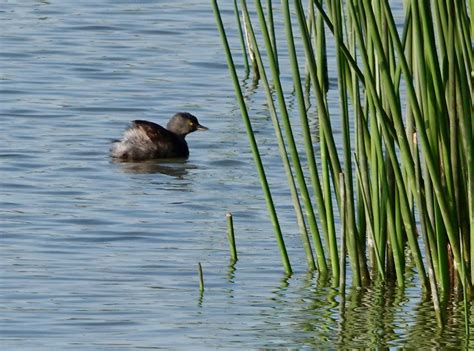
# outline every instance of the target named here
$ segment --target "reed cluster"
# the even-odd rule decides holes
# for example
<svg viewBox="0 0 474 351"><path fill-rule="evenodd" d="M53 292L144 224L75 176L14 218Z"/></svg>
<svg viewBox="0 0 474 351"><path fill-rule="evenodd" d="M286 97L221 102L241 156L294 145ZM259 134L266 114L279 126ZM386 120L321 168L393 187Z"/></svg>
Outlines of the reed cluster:
<svg viewBox="0 0 474 351"><path fill-rule="evenodd" d="M278 5L269 0L264 4L255 0L253 12L249 11L246 0L234 4L245 67L254 71L266 93L267 103L293 203L298 227L301 233L309 270L317 269L321 278L330 278L334 285L344 286L347 265L353 286L361 286L373 281L393 281L403 287L405 270L414 266L422 286L430 291L437 309L455 287L469 295L474 278L474 253L473 62L473 1L451 0L430 2L426 0L404 0L404 21L396 24L389 0L316 0L307 2L282 0ZM290 274L292 270L246 104L244 100L234 61L216 0L212 0L230 71L280 249L285 271ZM283 91L280 72L290 71L293 78L294 94L299 113L298 124L290 117L287 99ZM328 86L327 44L328 37L336 49L335 86ZM313 141L308 120L308 110L313 107L317 112L319 126L318 144ZM328 89L338 89L340 109L329 108ZM304 140L304 148L298 149L294 125ZM283 27L275 27L274 15L280 10ZM334 131L342 131L342 145L336 145ZM277 43L275 32L284 30L286 39ZM289 60L289 65L282 67L282 52Z"/></svg>

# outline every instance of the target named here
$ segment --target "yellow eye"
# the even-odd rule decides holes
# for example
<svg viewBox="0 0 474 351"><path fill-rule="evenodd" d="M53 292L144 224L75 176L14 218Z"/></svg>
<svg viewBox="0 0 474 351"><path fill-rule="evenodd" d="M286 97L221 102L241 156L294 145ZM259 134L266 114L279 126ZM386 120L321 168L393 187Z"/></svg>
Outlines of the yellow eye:
<svg viewBox="0 0 474 351"><path fill-rule="evenodd" d="M189 121L189 125L192 126L194 125L192 121Z"/></svg>

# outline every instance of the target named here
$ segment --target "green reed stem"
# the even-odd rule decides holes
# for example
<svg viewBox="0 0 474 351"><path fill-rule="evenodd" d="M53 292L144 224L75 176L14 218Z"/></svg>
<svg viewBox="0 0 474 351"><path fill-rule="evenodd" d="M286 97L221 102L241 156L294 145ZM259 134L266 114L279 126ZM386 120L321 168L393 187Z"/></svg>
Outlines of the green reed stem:
<svg viewBox="0 0 474 351"><path fill-rule="evenodd" d="M327 57L326 39L325 35L326 31L324 26L324 22L322 14L318 12L317 14L315 13L314 2L310 0L310 16L317 18L314 22L315 41L316 55L316 64L319 78L319 82L324 93L326 93L329 89Z"/></svg>
<svg viewBox="0 0 474 351"><path fill-rule="evenodd" d="M288 1L282 0L282 8L289 55L294 87L299 110L300 120L307 160L311 181L315 195L320 215L320 220L326 237L328 237L328 233L324 203L320 181L316 165L312 141L309 127L300 75L294 42ZM324 255L321 240L318 233L317 238L315 238L315 245L318 250L318 255ZM305 32L307 28L304 19L300 19L301 25ZM305 40L309 41L308 35ZM337 275L332 278L338 279Z"/></svg>
<svg viewBox="0 0 474 351"><path fill-rule="evenodd" d="M338 86L339 94L339 103L342 121L344 169L344 177L345 181L347 220L348 236L347 234L349 256L353 272L352 276L354 285L359 286L366 280L366 261L362 251L359 247L360 245L358 235L358 231L355 224L354 201L351 148L349 124L349 112L347 91L348 92L346 77L346 62L341 48L343 36L341 5L339 0L331 1L331 9L334 28L334 36L337 50L336 54L339 82Z"/></svg>
<svg viewBox="0 0 474 351"><path fill-rule="evenodd" d="M465 241L470 242L470 254L467 254L467 248L469 244L466 243L465 248L466 252L465 259L470 270L470 279L472 284L474 281L474 156L474 145L473 141L474 137L474 126L472 119L474 109L473 106L474 58L472 47L465 38L469 37L472 38L474 33L474 1L470 1L470 10L471 36L469 36L467 9L463 6L461 1L455 1L454 14L449 14L455 17L451 18L450 25L458 24L453 34L455 38L453 41L455 47L451 49L455 57L447 58L456 69L451 72L451 79L456 80L451 95L453 100L455 99L456 113L459 125L461 160L463 160L464 170L464 182L465 195L463 199L465 210L465 216L470 220L462 220L460 224L466 228ZM460 61L463 59L458 56L463 56L465 64L461 65ZM458 49L462 44L462 52Z"/></svg>
<svg viewBox="0 0 474 351"><path fill-rule="evenodd" d="M417 129L417 136L419 136L422 151L433 185L436 196L441 213L458 270L461 276L465 274L460 263L460 254L456 232L453 221L441 183L441 180L437 174L437 168L429 144L428 137L426 133L426 126L423 120L413 84L410 78L412 76L408 66L393 18L388 5L385 0L383 4L384 11L388 26L390 32L398 55L399 61L402 65L402 70L405 76L407 94L414 116ZM402 150L403 154L406 151Z"/></svg>
<svg viewBox="0 0 474 351"><path fill-rule="evenodd" d="M327 265L323 248L310 196L307 187L301 165L294 138L282 88L278 68L273 53L264 15L260 0L256 0L255 3L263 38L265 43L268 59L272 74L273 82L278 101L282 121L286 134L287 142L290 154L297 180L309 225L315 247L317 258L318 268L322 276L327 275Z"/></svg>
<svg viewBox="0 0 474 351"><path fill-rule="evenodd" d="M470 322L470 312L469 305L470 307L468 296L467 282L463 282L463 298L464 316L465 330L466 336L466 340L469 340L470 332L470 325L469 320ZM463 251L464 253L464 251L462 246L464 241L460 240L461 244L461 252L462 264L465 265L464 256ZM466 279L466 276L464 276L460 279ZM463 270L465 270L465 266L464 265Z"/></svg>
<svg viewBox="0 0 474 351"><path fill-rule="evenodd" d="M322 188L316 164L306 111L306 107L302 95L298 65L294 43L291 28L291 22L289 19L289 8L284 0L283 7L285 22L287 27L287 37L294 84L300 112L300 117L305 145L307 160L310 172L310 175L322 226L329 248L331 263L333 281L338 281L339 271L339 266L334 262L338 262L337 244L332 214L332 207L331 202L326 201L324 194L330 198L330 185L327 177ZM300 0L295 1L297 17L301 33L312 84L320 99L318 110L324 115L326 111L324 102L323 91L320 86L320 82L322 77L318 78L317 74L317 70L310 37L305 19L304 11ZM326 151L326 134L323 134L324 139L320 140L321 145L324 144L324 151ZM335 145L332 134L328 134L328 139L332 138L332 144ZM323 168L327 165L323 159ZM327 212L328 208L331 212L329 217ZM320 119L325 118L320 115ZM327 222L329 218L332 222ZM329 124L328 120L324 121Z"/></svg>
<svg viewBox="0 0 474 351"><path fill-rule="evenodd" d="M246 42L249 55L250 61L251 62L254 75L253 79L256 81L260 78L255 56L255 49L249 39L249 33L248 35L250 28L250 17L243 13L243 15L244 29ZM245 0L241 0L241 4L245 2Z"/></svg>
<svg viewBox="0 0 474 351"><path fill-rule="evenodd" d="M368 230L369 236L374 244L374 249L378 270L377 270L382 280L385 280L385 273L383 261L381 260L380 249L378 246L378 240L374 236L374 231L372 225L372 220L371 211L369 205L370 202L369 197L369 193L368 189L364 183L363 185L361 171L358 159L356 153L356 160L355 158L356 165L356 169L362 190L362 199L364 204L365 210L369 218L368 224L369 222Z"/></svg>
<svg viewBox="0 0 474 351"><path fill-rule="evenodd" d="M347 66L346 78L349 89L349 95L352 102L354 119L353 126L356 128L354 133L349 132L349 135L355 135L355 147L354 157L355 161L359 163L360 172L358 173L363 177L362 181L366 183L369 190L368 166L366 152L366 140L370 138L365 120L364 112L362 106L360 83L356 73ZM358 240L361 246L359 251L365 251L366 244L369 247L368 254L373 255L374 247L380 247L379 252L377 254L383 263L385 260L385 246L386 236L383 236L375 238L373 230L370 237L366 233L370 233L367 229L367 217L360 183L357 187L357 192L356 197L357 205L355 210L356 214L356 224L359 235ZM348 48L353 56L357 56L354 25L356 25L355 19L347 15L346 24ZM379 265L372 264L374 271ZM373 263L375 260L372 258L368 261ZM380 241L380 244L374 241ZM361 255L364 260L366 258ZM385 234L385 231L381 233Z"/></svg>
<svg viewBox="0 0 474 351"><path fill-rule="evenodd" d="M340 172L338 176L339 176L340 191L341 201L341 232L340 259L339 263L341 271L340 275L339 284L339 288L342 296L346 295L345 294L346 266L346 256L347 252L346 239L346 199L345 188L344 173Z"/></svg>
<svg viewBox="0 0 474 351"><path fill-rule="evenodd" d="M307 259L308 268L311 272L316 269L310 241L303 214L293 174L288 157L288 155L278 119L271 88L256 39L252 24L249 28L249 35L256 52L256 58L259 70L261 73L261 79L266 95L272 121L274 128L280 154L288 181L295 211L297 221L300 231ZM245 0L242 3L242 9L250 19Z"/></svg>
<svg viewBox="0 0 474 351"><path fill-rule="evenodd" d="M351 56L350 52L343 42L339 43L342 52L350 65L356 72L360 79L363 81L364 77L357 64L356 60ZM335 35L334 27L333 23L329 17L324 9L322 4L322 0L313 0L313 2L317 8L328 28L333 35Z"/></svg>
<svg viewBox="0 0 474 351"><path fill-rule="evenodd" d="M250 68L249 65L248 56L246 48L245 40L241 22L237 0L234 0L234 12L238 29L240 39L242 54L244 60L245 70L248 74Z"/></svg>
<svg viewBox="0 0 474 351"><path fill-rule="evenodd" d="M400 204L403 221L409 242L422 283L425 283L425 272L421 257L421 253L419 249L415 235L415 226L414 221L411 215L404 184L401 174L399 163L396 154L391 135L395 133L390 127L387 114L380 98L376 92L377 91L374 78L371 72L366 50L360 27L356 26L356 36L359 44L361 57L365 67L365 86L369 95L373 100L375 107L381 118L378 121L380 125L387 152L394 172L395 179L400 195ZM366 13L370 13L369 17L369 30L373 37L377 38L378 31L373 23L375 22L374 16L369 4L365 4ZM408 160L411 154L407 155L406 151L401 153L404 160L404 164L411 164ZM381 50L381 45L380 40L375 40L376 47L379 53ZM348 1L350 11L354 14L354 10L353 1ZM401 138L405 135L404 131L401 131L396 133ZM383 60L380 60L381 68L384 68ZM408 171L411 168L407 167Z"/></svg>
<svg viewBox="0 0 474 351"><path fill-rule="evenodd" d="M258 148L249 116L242 93L236 71L229 45L218 7L217 0L211 0L219 32L221 37L225 52L228 66L233 83L235 92L249 140L253 156L257 169L261 184L265 197L267 206L274 230L280 251L280 253L285 271L288 275L292 273L291 265L289 259L281 230L270 190Z"/></svg>
<svg viewBox="0 0 474 351"><path fill-rule="evenodd" d="M200 293L204 292L205 288L204 287L204 283L202 267L201 263L199 261L198 265L199 283Z"/></svg>
<svg viewBox="0 0 474 351"><path fill-rule="evenodd" d="M315 44L316 50L316 75L318 78L318 82L313 84L315 92L319 87L317 108L320 136L320 148L321 170L323 181L324 202L327 220L328 238L330 255L332 264L332 269L333 277L337 277L340 273L341 267L335 262L338 262L338 248L336 235L333 202L331 189L330 166L330 154L329 150L331 148L334 160L333 174L337 175L340 168L339 162L335 148L335 142L332 133L327 135L325 130L331 129L330 123L327 110L327 98L326 94L329 88L326 49L326 44L324 24L321 14L318 13L315 20L313 20L315 26L314 29L316 40ZM310 5L310 10L314 18L315 15L314 4L311 0ZM334 284L337 284L337 280L334 280ZM338 180L333 183L338 184Z"/></svg>
<svg viewBox="0 0 474 351"><path fill-rule="evenodd" d="M273 11L272 0L267 0L267 5L266 3L267 11L268 25L268 29L270 33L271 45L273 50L273 54L275 58L277 66L278 67L279 67L278 56L278 51L276 39L274 20Z"/></svg>
<svg viewBox="0 0 474 351"><path fill-rule="evenodd" d="M229 246L231 258L231 264L234 264L238 259L236 246L234 229L233 222L233 217L231 213L230 212L226 214L227 226L227 235L229 243Z"/></svg>

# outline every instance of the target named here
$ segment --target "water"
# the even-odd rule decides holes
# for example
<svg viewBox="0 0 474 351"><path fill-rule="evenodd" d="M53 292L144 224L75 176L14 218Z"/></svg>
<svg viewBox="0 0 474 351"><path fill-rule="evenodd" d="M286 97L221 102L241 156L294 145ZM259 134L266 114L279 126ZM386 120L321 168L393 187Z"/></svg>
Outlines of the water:
<svg viewBox="0 0 474 351"><path fill-rule="evenodd" d="M194 349L287 348L300 349L350 347L458 347L465 345L462 305L451 305L449 323L443 332L438 330L430 301L426 303L414 273L408 273L406 290L378 287L367 290L349 290L341 312L341 297L334 289L318 285L317 277L306 273L305 261L269 122L263 91L249 81L243 81L282 223L295 274L285 278L221 48L209 0L158 1L3 1L0 11L0 64L1 134L0 153L1 205L0 345L6 350L39 350ZM190 159L182 162L113 163L108 156L109 141L119 136L129 121L138 118L164 123L175 111L191 111L211 131L189 135ZM230 268L224 213L233 211L240 260L234 268ZM202 262L206 289L201 296L198 286L197 263ZM228 3L222 2L225 23L232 26L234 18ZM332 98L337 109L337 91Z"/></svg>

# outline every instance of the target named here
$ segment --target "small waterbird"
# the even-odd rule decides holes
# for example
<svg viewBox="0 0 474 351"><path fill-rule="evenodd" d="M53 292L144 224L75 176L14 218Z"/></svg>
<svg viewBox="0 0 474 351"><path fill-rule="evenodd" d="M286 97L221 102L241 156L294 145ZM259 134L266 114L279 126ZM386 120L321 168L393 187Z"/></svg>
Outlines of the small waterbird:
<svg viewBox="0 0 474 351"><path fill-rule="evenodd" d="M152 122L141 120L132 121L131 126L125 130L122 139L113 141L111 148L111 156L117 159L135 161L154 159L173 158L186 158L190 155L187 143L185 139L186 135L197 130L208 130L208 128L200 124L195 116L186 112L175 113L168 123L166 128Z"/></svg>

